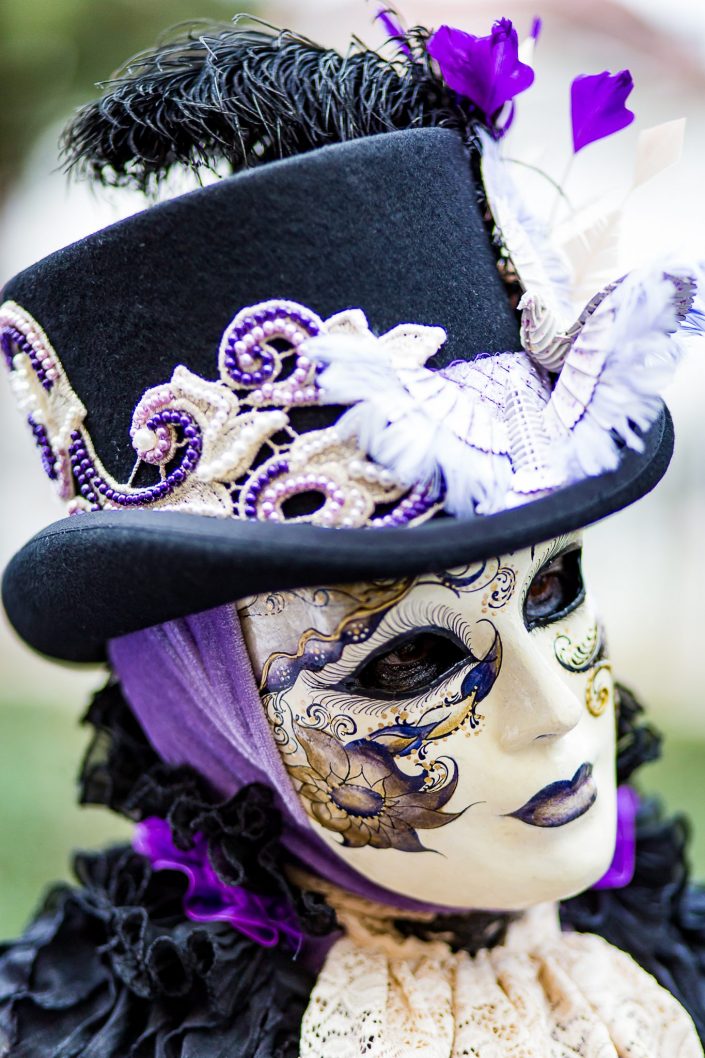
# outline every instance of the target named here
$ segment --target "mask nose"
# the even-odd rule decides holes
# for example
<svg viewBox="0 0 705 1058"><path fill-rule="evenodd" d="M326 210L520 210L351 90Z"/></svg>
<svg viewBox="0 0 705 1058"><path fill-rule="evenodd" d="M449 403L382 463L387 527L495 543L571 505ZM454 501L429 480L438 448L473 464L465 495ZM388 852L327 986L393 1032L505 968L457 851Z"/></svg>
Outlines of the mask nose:
<svg viewBox="0 0 705 1058"><path fill-rule="evenodd" d="M505 751L516 752L541 739L557 739L571 731L581 719L583 706L581 701L532 642L526 630L522 628L512 643L505 638L504 651L505 664L501 675L501 695L503 706L499 739Z"/></svg>

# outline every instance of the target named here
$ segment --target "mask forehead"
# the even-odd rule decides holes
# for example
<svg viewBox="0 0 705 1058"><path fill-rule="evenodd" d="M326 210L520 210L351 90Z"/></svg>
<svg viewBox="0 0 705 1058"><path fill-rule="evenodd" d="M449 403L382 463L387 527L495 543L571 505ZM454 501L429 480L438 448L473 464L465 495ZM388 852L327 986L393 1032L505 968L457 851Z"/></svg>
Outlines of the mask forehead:
<svg viewBox="0 0 705 1058"><path fill-rule="evenodd" d="M322 586L248 596L238 602L237 608L256 677L261 682L266 665L277 655L299 656L308 634L315 632L330 637L356 614L367 615L381 611L391 606L410 589L413 581L389 581L362 582L352 585Z"/></svg>
<svg viewBox="0 0 705 1058"><path fill-rule="evenodd" d="M522 551L472 563L446 571L397 580L361 582L353 585L321 586L248 596L238 602L238 611L257 679L261 682L265 668L278 655L299 656L310 637L316 633L335 640L343 633L347 622L357 619L365 623L368 629L395 605L433 598L443 598L452 609L476 611L478 617L503 608L514 595L520 575L531 563L538 549L529 548Z"/></svg>

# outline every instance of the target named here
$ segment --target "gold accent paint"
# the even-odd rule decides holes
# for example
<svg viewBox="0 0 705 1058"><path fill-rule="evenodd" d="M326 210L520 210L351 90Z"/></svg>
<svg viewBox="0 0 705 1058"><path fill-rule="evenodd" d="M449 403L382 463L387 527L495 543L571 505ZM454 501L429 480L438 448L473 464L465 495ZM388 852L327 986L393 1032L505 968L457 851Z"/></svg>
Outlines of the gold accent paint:
<svg viewBox="0 0 705 1058"><path fill-rule="evenodd" d="M610 661L605 660L598 663L591 672L586 685L586 707L592 716L599 717L605 712L613 695L612 667Z"/></svg>
<svg viewBox="0 0 705 1058"><path fill-rule="evenodd" d="M554 655L563 668L571 672L581 672L586 671L593 666L598 659L603 646L603 637L596 622L588 631L583 639L577 642L573 641L568 634L562 633L556 637L554 645Z"/></svg>
<svg viewBox="0 0 705 1058"><path fill-rule="evenodd" d="M327 635L314 628L307 628L300 637L294 654L279 652L271 654L265 664L260 682L260 691L266 691L269 670L274 662L283 657L293 661L302 656L310 639L314 638L324 643L337 641L345 630L349 628L354 621L367 618L395 605L409 592L414 582L413 578L406 578L398 582L375 603L361 601L361 605L351 613L342 618L334 630ZM375 584L365 585L371 597L380 590Z"/></svg>

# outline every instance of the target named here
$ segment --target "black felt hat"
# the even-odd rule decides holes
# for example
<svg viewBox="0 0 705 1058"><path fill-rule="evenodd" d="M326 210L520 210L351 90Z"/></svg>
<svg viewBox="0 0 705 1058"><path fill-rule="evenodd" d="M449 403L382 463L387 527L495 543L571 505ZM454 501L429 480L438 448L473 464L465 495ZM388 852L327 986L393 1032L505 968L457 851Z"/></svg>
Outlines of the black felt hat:
<svg viewBox="0 0 705 1058"><path fill-rule="evenodd" d="M534 543L597 520L638 499L660 479L671 457L673 431L665 408L645 435L643 452L625 449L616 470L571 484L507 510L468 517L448 516L440 501L422 525L340 528L238 516L211 517L194 506L161 511L163 501L118 505L105 482L128 483L135 467L133 411L146 392L168 383L179 363L202 380L217 379L218 347L234 316L244 308L280 299L306 307L323 320L347 309L363 309L372 333L382 335L401 323L444 328L447 340L427 365L435 372L476 356L520 350L517 316L498 268L467 150L457 132L420 128L335 145L244 173L151 208L51 256L12 279L4 290L3 345L13 376L25 365L44 394L61 385L66 392L50 423L37 414L30 423L47 471L87 508L37 534L11 561L3 581L3 600L11 622L25 640L43 653L69 660L97 660L109 638L258 591L441 569ZM329 404L291 409L300 436L329 428L343 410ZM189 454L187 424L179 415L170 428L182 446L169 467L179 466ZM131 480L133 490L150 486L139 476ZM61 362L58 367L46 351L49 345Z"/></svg>

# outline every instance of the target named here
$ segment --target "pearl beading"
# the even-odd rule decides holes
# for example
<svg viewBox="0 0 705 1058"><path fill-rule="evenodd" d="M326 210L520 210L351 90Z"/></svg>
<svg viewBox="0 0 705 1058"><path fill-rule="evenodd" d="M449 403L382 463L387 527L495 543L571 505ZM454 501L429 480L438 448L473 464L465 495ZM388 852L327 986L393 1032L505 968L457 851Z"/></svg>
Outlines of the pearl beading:
<svg viewBox="0 0 705 1058"><path fill-rule="evenodd" d="M55 357L41 342L41 332L29 331L26 335L18 326L9 326L2 334L2 346L8 367L12 368L14 357L12 346L28 357L37 378L45 390L50 391L58 375Z"/></svg>
<svg viewBox="0 0 705 1058"><path fill-rule="evenodd" d="M108 475L98 469L96 460L79 431L75 431L71 436L72 443L69 447L69 455L73 471L81 496L94 505L92 509L102 509L101 497L108 501L108 505L115 505L119 507L148 506L167 497L182 484L198 463L201 452L201 438L192 416L184 412L172 411L162 411L148 421L147 428L155 432L168 427L175 432L178 428L185 438L184 455L178 467L167 472L164 478L157 484L137 489L117 488Z"/></svg>
<svg viewBox="0 0 705 1058"><path fill-rule="evenodd" d="M0 346L48 477L57 483L71 513L128 508L182 509L197 513L277 522L306 521L327 527L402 526L428 519L443 503L422 486L408 488L366 456L354 439L340 436L333 427L298 434L289 423L288 408L322 403L316 380L319 365L301 348L328 326L308 308L289 301L277 300L243 309L226 329L219 350L219 378L212 382L177 366L170 381L147 390L135 409L129 434L138 460L129 483L118 483L101 464L84 423L86 410L76 396L45 333L25 310L10 302L0 308ZM289 515L286 501L309 492L321 502L309 515ZM152 466L159 474L158 482L138 487L131 484L140 465Z"/></svg>
<svg viewBox="0 0 705 1058"><path fill-rule="evenodd" d="M57 479L58 473L53 451L46 429L42 424L35 422L31 415L26 419L39 450L43 468L48 477L53 481Z"/></svg>
<svg viewBox="0 0 705 1058"><path fill-rule="evenodd" d="M239 388L254 388L250 398L253 404L260 406L275 403L291 406L315 403L318 395L314 382L315 366L310 359L297 350L305 341L320 334L323 323L313 312L293 302L275 300L241 310L224 332L219 351L221 378ZM284 357L293 352L295 356L294 370L284 384L273 381L281 374ZM289 344L283 355L270 344L278 341Z"/></svg>

